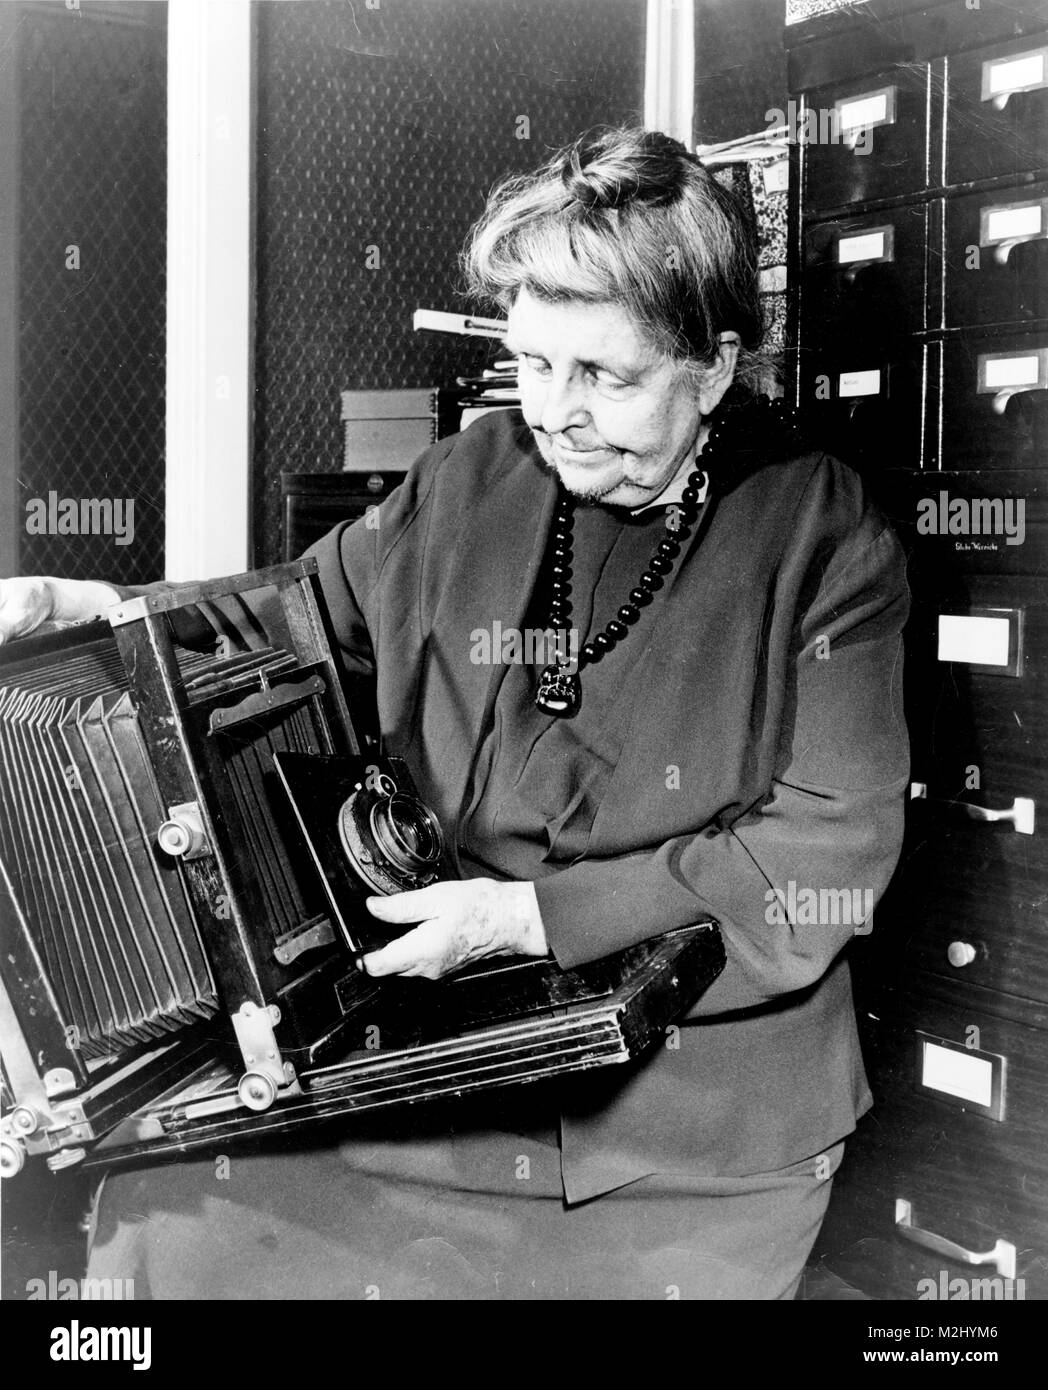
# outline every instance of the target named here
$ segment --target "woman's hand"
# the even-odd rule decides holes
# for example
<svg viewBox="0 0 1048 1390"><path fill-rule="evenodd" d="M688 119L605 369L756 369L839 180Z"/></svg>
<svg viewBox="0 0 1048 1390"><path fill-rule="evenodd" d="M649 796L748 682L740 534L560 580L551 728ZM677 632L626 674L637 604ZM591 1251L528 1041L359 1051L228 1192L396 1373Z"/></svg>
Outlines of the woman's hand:
<svg viewBox="0 0 1048 1390"><path fill-rule="evenodd" d="M0 579L0 643L28 635L46 622L79 622L102 614L109 606L120 601L117 592L105 584L94 581L73 581L47 577Z"/></svg>
<svg viewBox="0 0 1048 1390"><path fill-rule="evenodd" d="M379 920L394 923L420 922L416 928L363 958L363 967L370 976L404 975L436 979L470 962L492 956L514 954L543 957L549 951L532 882L500 882L487 878L462 881L442 881L419 890L366 900L368 909Z"/></svg>

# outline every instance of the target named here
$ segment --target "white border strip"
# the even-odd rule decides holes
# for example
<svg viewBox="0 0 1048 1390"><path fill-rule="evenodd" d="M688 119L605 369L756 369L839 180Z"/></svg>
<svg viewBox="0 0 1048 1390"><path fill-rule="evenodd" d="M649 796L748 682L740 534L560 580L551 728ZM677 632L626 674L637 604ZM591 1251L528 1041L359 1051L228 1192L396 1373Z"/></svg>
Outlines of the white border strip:
<svg viewBox="0 0 1048 1390"><path fill-rule="evenodd" d="M248 517L252 362L252 157L251 8L248 0L170 0L168 22L168 144L166 426L166 575L175 580L237 573L248 568Z"/></svg>
<svg viewBox="0 0 1048 1390"><path fill-rule="evenodd" d="M693 0L648 0L645 69L644 123L647 129L660 131L679 140L690 150L693 144L694 97L695 22Z"/></svg>

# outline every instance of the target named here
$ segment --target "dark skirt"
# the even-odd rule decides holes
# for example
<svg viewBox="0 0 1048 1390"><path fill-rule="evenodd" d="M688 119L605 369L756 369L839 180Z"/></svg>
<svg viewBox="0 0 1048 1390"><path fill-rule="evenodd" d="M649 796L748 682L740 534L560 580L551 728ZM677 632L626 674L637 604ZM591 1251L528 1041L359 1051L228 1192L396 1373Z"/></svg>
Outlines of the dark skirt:
<svg viewBox="0 0 1048 1390"><path fill-rule="evenodd" d="M556 1130L539 1125L522 1132L476 1126L453 1135L429 1118L356 1134L350 1141L208 1157L107 1176L96 1201L89 1253L88 1277L133 1280L135 1299L694 1299L792 1299L825 1211L843 1144L776 1172L727 1177L666 1173L649 1176L590 1201L569 1207L563 1200Z"/></svg>

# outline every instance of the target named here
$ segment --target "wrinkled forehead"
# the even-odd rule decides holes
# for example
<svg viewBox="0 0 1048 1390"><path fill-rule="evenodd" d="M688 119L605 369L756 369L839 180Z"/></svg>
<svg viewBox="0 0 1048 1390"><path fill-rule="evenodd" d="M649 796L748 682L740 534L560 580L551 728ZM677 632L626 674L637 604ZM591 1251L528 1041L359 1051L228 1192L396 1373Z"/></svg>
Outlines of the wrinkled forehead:
<svg viewBox="0 0 1048 1390"><path fill-rule="evenodd" d="M608 362L633 372L650 371L669 361L625 306L612 300L594 302L569 298L550 300L537 297L522 287L508 310L507 348L513 353L531 353L548 357L572 358L581 362Z"/></svg>

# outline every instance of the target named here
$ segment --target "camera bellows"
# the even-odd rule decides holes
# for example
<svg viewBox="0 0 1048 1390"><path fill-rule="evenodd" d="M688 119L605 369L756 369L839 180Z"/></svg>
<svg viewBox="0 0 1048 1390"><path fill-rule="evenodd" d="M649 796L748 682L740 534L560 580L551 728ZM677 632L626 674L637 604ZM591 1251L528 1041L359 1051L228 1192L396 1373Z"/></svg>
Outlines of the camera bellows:
<svg viewBox="0 0 1048 1390"><path fill-rule="evenodd" d="M156 849L155 830L165 817L116 649L111 637L73 648L64 661L43 658L0 679L0 853L52 987L70 1052L86 1060L109 1055L213 1013L216 1001L213 977L176 862Z"/></svg>

